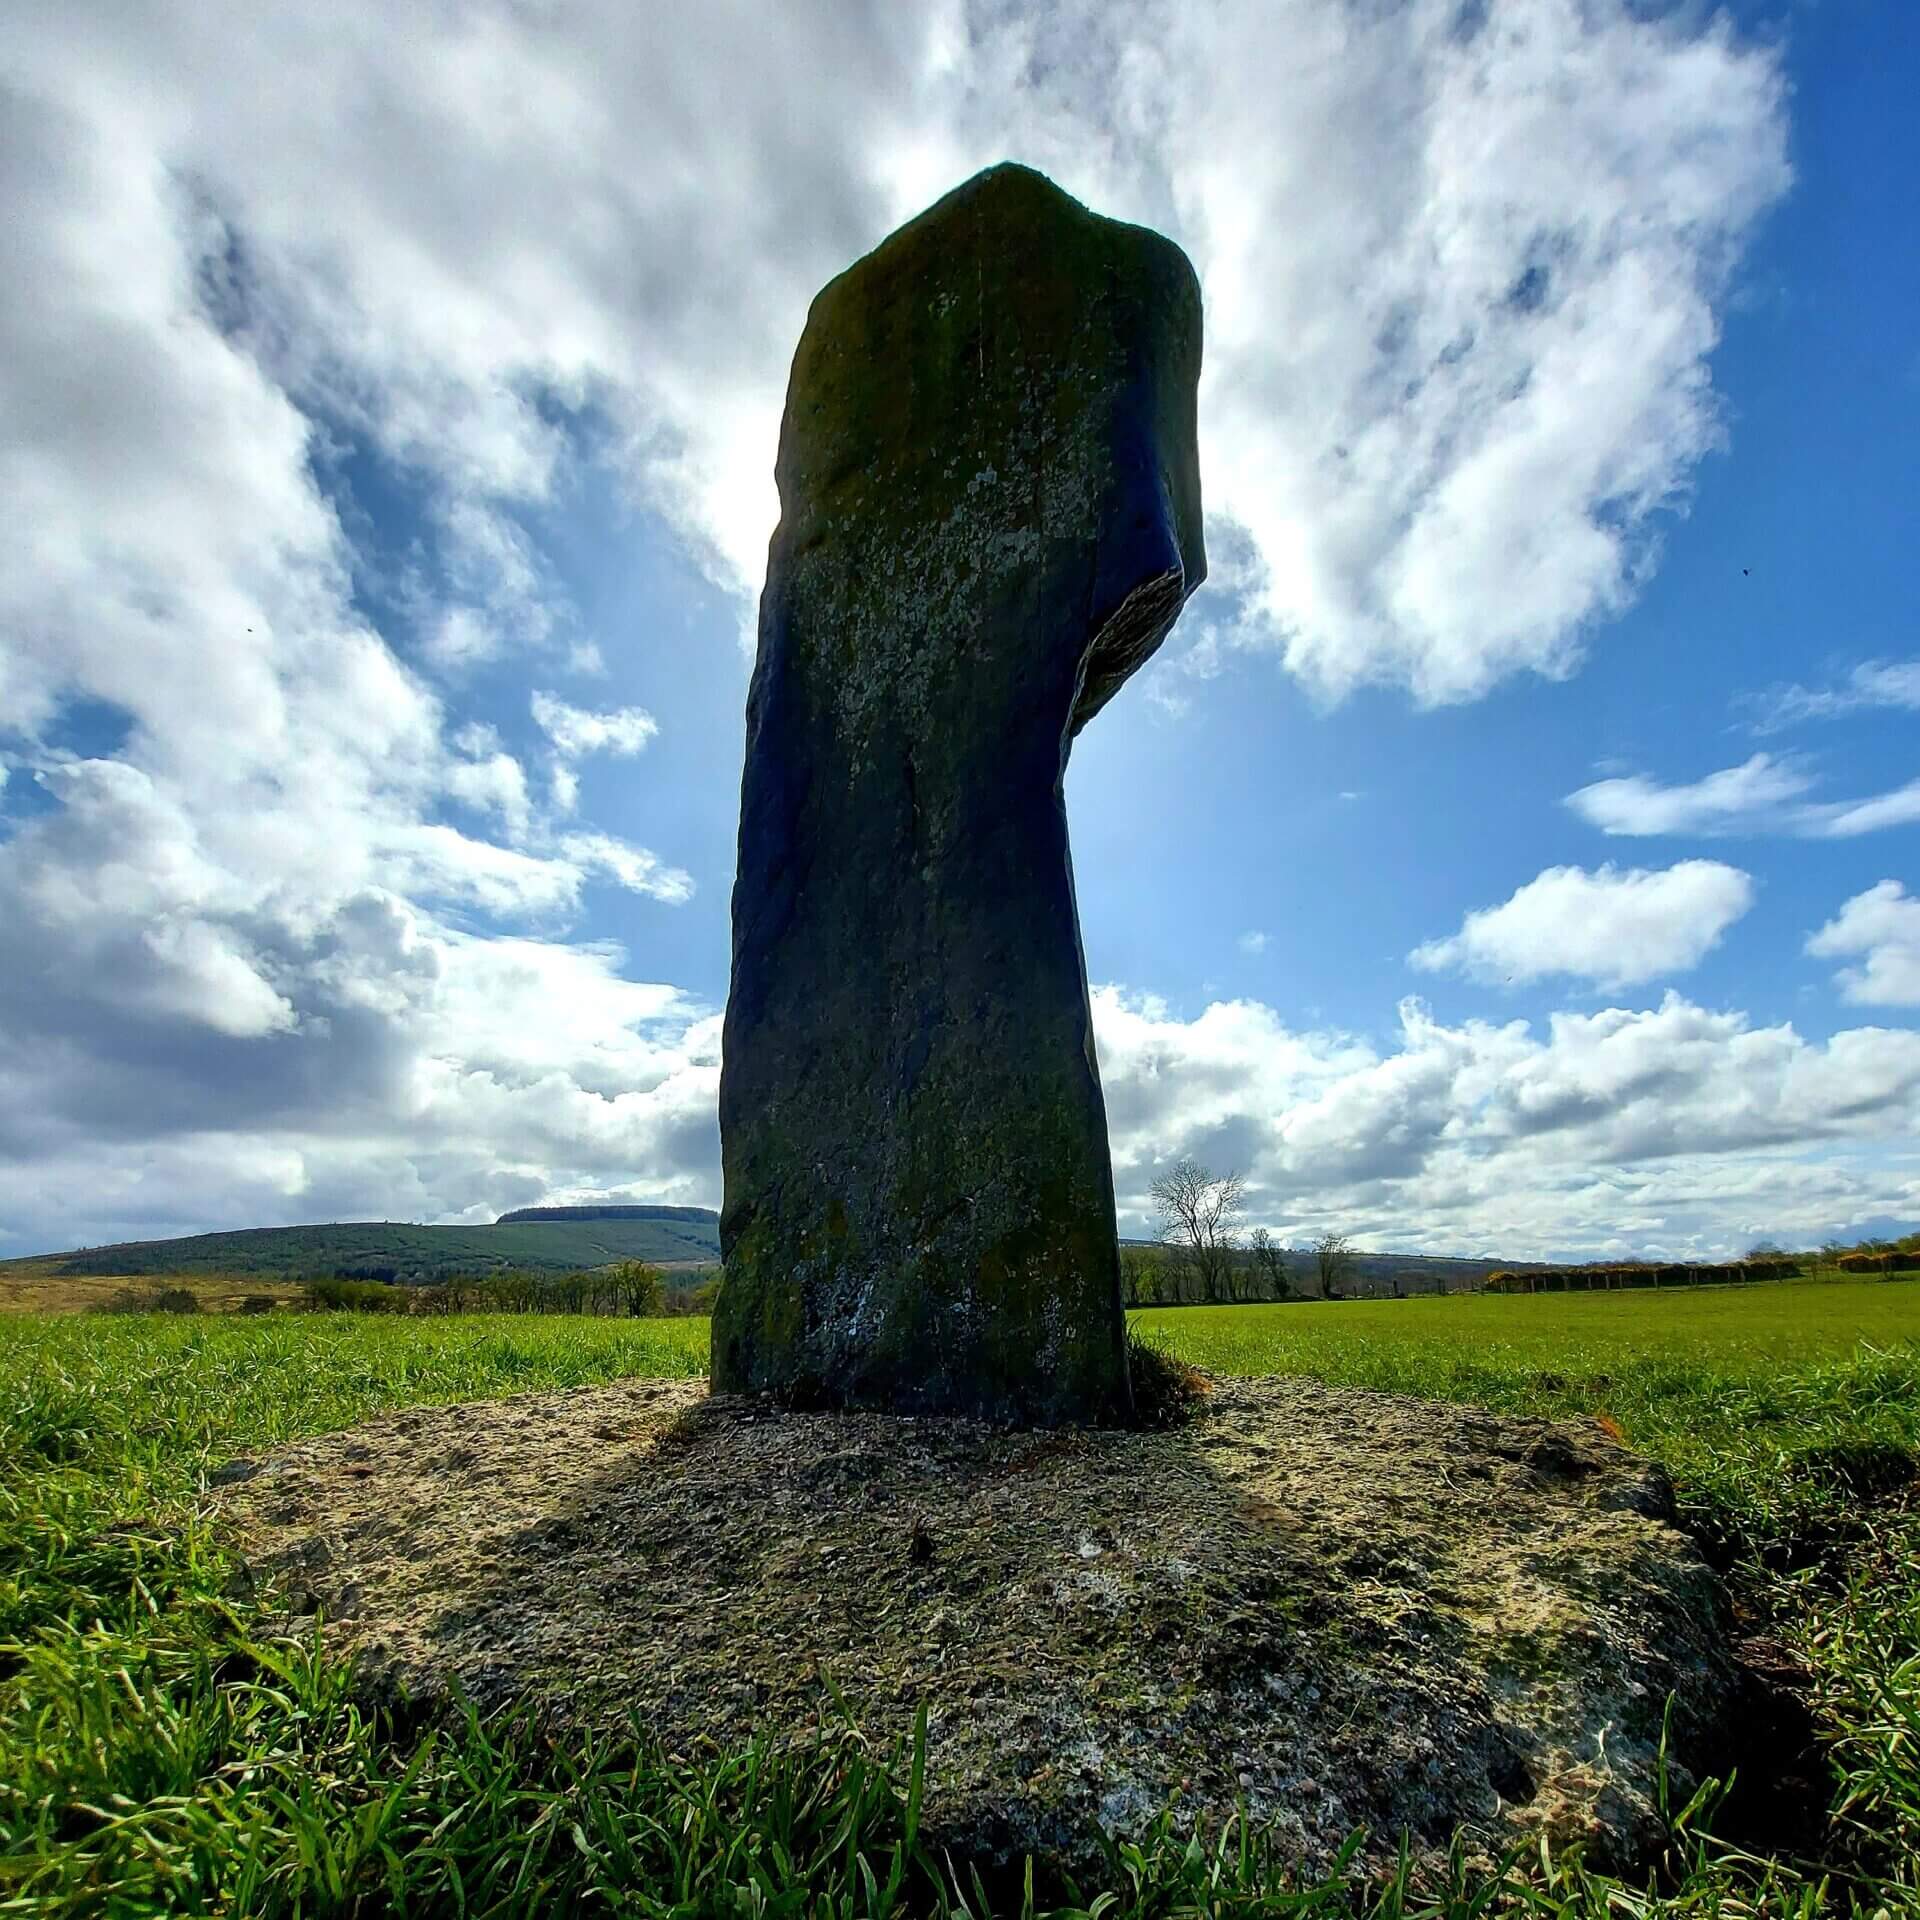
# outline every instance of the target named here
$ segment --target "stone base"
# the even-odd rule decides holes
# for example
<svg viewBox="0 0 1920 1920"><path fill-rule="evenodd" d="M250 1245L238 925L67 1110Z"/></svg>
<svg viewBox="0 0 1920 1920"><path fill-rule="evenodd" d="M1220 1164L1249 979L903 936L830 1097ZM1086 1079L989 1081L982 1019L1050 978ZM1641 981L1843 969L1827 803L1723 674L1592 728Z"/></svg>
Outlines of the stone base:
<svg viewBox="0 0 1920 1920"><path fill-rule="evenodd" d="M930 1703L928 1831L958 1853L1087 1860L1091 1823L1135 1831L1171 1798L1185 1820L1220 1821L1240 1806L1316 1867L1360 1826L1373 1853L1436 1852L1465 1824L1487 1853L1539 1829L1626 1866L1656 1841L1657 1752L1671 1693L1670 1789L1711 1754L1732 1687L1722 1593L1673 1517L1665 1476L1589 1427L1509 1419L1451 1406L1281 1378L1217 1383L1192 1423L1169 1432L1013 1431L962 1421L780 1411L685 1383L642 1382L398 1414L219 1470L220 1503L297 1618L324 1608L330 1643L358 1655L370 1689L399 1680L418 1698L457 1682L484 1705L531 1696L562 1723L641 1721L675 1743L812 1727L833 1685L884 1751Z"/></svg>

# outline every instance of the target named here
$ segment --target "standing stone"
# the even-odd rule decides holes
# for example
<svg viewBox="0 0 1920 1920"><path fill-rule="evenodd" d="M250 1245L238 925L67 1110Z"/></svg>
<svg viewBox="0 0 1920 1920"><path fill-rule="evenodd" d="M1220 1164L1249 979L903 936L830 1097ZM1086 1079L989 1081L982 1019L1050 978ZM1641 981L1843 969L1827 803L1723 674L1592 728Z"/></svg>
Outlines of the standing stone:
<svg viewBox="0 0 1920 1920"><path fill-rule="evenodd" d="M977 175L834 280L815 299L793 365L776 469L783 514L772 542L751 688L720 1099L725 1276L712 1324L715 1389L777 1392L796 1401L1056 1422L1120 1418L1130 1408L1110 1160L1068 849L1062 782L1072 737L1156 649L1205 572L1194 427L1202 319L1197 282L1181 250L1156 233L1094 215L1033 171L1008 165Z"/></svg>

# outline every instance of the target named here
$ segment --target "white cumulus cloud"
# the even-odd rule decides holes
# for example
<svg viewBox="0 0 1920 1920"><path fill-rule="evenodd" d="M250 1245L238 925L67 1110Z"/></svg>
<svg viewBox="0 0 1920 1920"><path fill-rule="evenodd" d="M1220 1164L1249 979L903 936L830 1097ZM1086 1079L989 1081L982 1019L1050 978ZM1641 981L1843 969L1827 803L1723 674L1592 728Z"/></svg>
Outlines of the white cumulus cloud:
<svg viewBox="0 0 1920 1920"><path fill-rule="evenodd" d="M1748 874L1721 863L1692 859L1663 870L1563 867L1547 869L1498 906L1468 912L1457 934L1422 944L1409 955L1410 964L1427 971L1455 970L1489 984L1528 982L1559 974L1577 977L1613 989L1692 969L1751 906L1755 892Z"/></svg>
<svg viewBox="0 0 1920 1920"><path fill-rule="evenodd" d="M127 15L41 9L12 35L10 138L27 245L14 284L71 289L13 329L13 365L94 364L123 324L123 377L182 427L153 439L184 459L196 402L249 446L238 473L211 459L134 545L244 572L260 513L291 511L308 549L331 540L287 457L320 407L433 487L447 593L423 614L426 657L455 667L552 636L556 612L514 508L551 499L568 451L567 413L592 412L631 492L669 520L717 582L743 594L757 585L774 508L770 464L787 362L812 292L890 227L977 167L1012 155L1048 169L1092 205L1172 231L1202 273L1209 331L1201 426L1219 581L1239 591L1238 642L1271 647L1322 693L1394 681L1428 702L1472 698L1511 673L1568 671L1593 623L1625 605L1651 558L1655 519L1722 435L1708 376L1730 270L1753 223L1787 186L1785 92L1777 52L1714 22L1651 18L1628 0L1513 0L1478 15L1447 0L1361 10L1320 0L1080 0L1028 15L952 0L924 7L712 4L694 13L482 4L434 13L347 0L318 14L213 4ZM198 500L248 477L259 492L211 548L170 540ZM169 276L175 304L214 306L226 330L154 331L151 296Z"/></svg>
<svg viewBox="0 0 1920 1920"><path fill-rule="evenodd" d="M1858 958L1862 964L1841 969L1837 977L1843 999L1860 1005L1920 1006L1920 899L1907 894L1899 880L1887 879L1846 901L1837 916L1808 939L1806 951L1817 958Z"/></svg>

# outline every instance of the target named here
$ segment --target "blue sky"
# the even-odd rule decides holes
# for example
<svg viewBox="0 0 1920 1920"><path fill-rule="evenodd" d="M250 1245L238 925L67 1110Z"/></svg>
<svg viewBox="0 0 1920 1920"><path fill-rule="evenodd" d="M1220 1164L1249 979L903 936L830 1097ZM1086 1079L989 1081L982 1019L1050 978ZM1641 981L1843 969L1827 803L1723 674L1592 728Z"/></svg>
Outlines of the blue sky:
<svg viewBox="0 0 1920 1920"><path fill-rule="evenodd" d="M1912 448L1920 416L1920 265L1905 188L1920 169L1920 23L1894 1L1670 9L1597 0L1016 8L714 8L691 26L601 11L343 9L336 21L98 12L24 27L9 58L0 190L24 263L0 299L0 914L0 1253L212 1226L351 1217L474 1219L541 1198L719 1199L713 1106L748 654L784 368L812 289L949 184L1007 155L1188 246L1208 304L1201 454L1214 573L1157 659L1076 744L1067 793L1123 1218L1136 1231L1153 1171L1182 1152L1247 1173L1256 1215L1293 1240L1335 1225L1376 1246L1512 1253L1722 1252L1920 1220L1920 770Z"/></svg>

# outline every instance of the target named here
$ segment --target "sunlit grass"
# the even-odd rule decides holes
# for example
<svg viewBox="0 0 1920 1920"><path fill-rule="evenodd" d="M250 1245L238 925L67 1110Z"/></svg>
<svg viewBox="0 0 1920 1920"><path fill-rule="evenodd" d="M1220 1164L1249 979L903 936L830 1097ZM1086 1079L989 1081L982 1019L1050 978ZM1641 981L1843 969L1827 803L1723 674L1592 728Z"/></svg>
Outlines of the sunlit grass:
<svg viewBox="0 0 1920 1920"><path fill-rule="evenodd" d="M1920 1455L1920 1284L1816 1280L1735 1288L1510 1297L1477 1295L1383 1301L1146 1310L1130 1317L1136 1332L1208 1371L1226 1374L1294 1373L1386 1391L1465 1402L1508 1412L1609 1419L1634 1446L1663 1460L1704 1527L1785 1553L1842 1524L1857 1504L1849 1470L1872 1474L1875 1448L1894 1460Z"/></svg>
<svg viewBox="0 0 1920 1920"><path fill-rule="evenodd" d="M230 1560L201 1497L202 1474L229 1456L402 1406L705 1370L706 1323L546 1318L12 1319L0 1326L0 1913L863 1913L1010 1910L1050 1901L1112 1913L1480 1914L1493 1908L1579 1915L1917 1911L1912 1858L1920 1837L1920 1558L1902 1500L1920 1438L1920 1286L1873 1281L1717 1291L1158 1310L1135 1315L1136 1331L1215 1372L1289 1372L1525 1412L1606 1419L1671 1467L1685 1503L1746 1579L1759 1579L1812 1665L1835 1764L1837 1877L1745 1860L1684 1824L1658 1888L1629 1890L1586 1874L1576 1860L1522 1860L1494 1877L1465 1868L1425 1891L1338 1875L1303 1887L1257 1838L1233 1830L1193 1847L1168 1828L1112 1856L1101 1888L973 1875L920 1847L912 1755L890 1770L831 1730L810 1753L661 1756L634 1738L555 1749L525 1720L470 1721L427 1734L365 1715L332 1659L268 1641L229 1593Z"/></svg>
<svg viewBox="0 0 1920 1920"><path fill-rule="evenodd" d="M1762 1372L1821 1356L1848 1357L1861 1345L1889 1346L1920 1339L1920 1275L1913 1278L1858 1280L1821 1277L1741 1286L1507 1296L1473 1293L1386 1300L1141 1310L1130 1317L1139 1328L1178 1328L1183 1353L1196 1364L1227 1372L1259 1373L1287 1370L1301 1359L1312 1372L1350 1349L1428 1359L1483 1356L1497 1364L1592 1370L1623 1357L1639 1361L1661 1358Z"/></svg>

